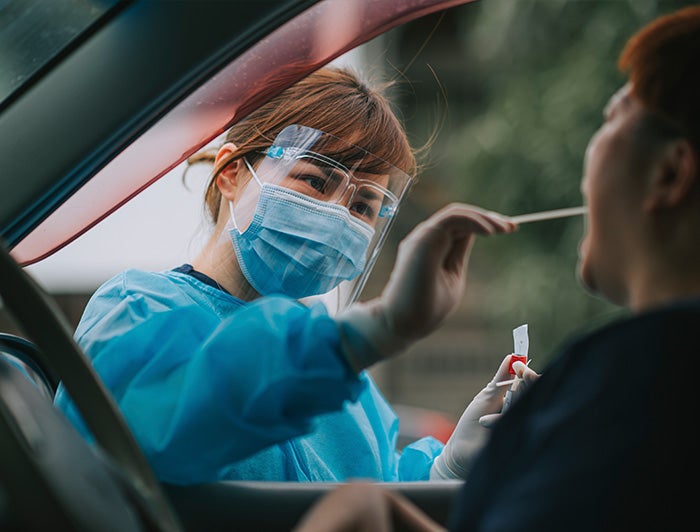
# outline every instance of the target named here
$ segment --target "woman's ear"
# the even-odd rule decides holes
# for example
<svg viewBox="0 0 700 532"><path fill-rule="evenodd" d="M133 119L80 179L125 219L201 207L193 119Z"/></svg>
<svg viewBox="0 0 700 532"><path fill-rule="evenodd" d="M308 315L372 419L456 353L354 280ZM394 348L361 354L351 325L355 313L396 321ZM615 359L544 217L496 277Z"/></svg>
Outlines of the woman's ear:
<svg viewBox="0 0 700 532"><path fill-rule="evenodd" d="M240 179L241 161L238 159L226 165L218 174L216 178L216 184L224 198L231 201L235 198ZM221 147L217 153L215 160L215 168L218 168L228 160L237 149L235 144L228 142Z"/></svg>
<svg viewBox="0 0 700 532"><path fill-rule="evenodd" d="M697 152L686 139L680 139L668 144L660 155L661 160L651 179L647 196L644 203L645 211L650 212L675 207L684 201L689 195L699 178L698 173L700 166Z"/></svg>

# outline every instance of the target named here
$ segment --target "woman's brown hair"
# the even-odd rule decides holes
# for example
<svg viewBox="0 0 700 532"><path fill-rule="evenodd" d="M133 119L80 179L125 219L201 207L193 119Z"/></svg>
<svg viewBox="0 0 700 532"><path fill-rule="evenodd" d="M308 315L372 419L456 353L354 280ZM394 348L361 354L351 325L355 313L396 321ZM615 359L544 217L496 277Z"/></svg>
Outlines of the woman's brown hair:
<svg viewBox="0 0 700 532"><path fill-rule="evenodd" d="M260 152L268 148L279 132L288 125L298 124L318 129L364 149L384 161L413 176L416 171L416 159L404 129L383 93L387 86L372 88L349 69L326 67L316 71L293 85L248 115L245 119L231 127L226 136L226 142L233 142L238 149L215 168L206 192L205 199L208 212L215 223L218 217L221 197L216 184L217 175L230 163L245 156L253 163L261 157ZM201 154L193 160L203 160Z"/></svg>

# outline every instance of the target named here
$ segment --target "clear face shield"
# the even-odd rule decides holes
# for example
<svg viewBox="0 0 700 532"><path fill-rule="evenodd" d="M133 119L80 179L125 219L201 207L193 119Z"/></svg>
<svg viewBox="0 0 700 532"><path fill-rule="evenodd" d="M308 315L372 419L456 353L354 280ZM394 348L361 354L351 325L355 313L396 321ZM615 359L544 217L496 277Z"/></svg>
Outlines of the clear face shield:
<svg viewBox="0 0 700 532"><path fill-rule="evenodd" d="M282 293L306 302L322 301L331 313L335 313L357 299L376 260L402 199L408 190L411 180L409 175L363 149L324 132L306 126L292 125L282 130L254 168L248 160L243 160L253 176L241 195L231 206L232 228L230 232L242 272L254 288L261 294Z"/></svg>

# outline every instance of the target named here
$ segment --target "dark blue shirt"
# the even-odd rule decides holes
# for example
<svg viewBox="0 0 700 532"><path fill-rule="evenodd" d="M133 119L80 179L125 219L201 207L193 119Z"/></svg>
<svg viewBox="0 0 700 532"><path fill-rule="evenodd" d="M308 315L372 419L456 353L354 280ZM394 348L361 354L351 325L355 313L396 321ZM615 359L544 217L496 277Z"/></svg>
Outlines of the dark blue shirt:
<svg viewBox="0 0 700 532"><path fill-rule="evenodd" d="M695 522L698 463L695 438L698 417L696 385L700 347L700 301L691 300L615 322L569 344L543 372L540 378L499 421L452 509L451 531L525 531L678 530L682 523Z"/></svg>
<svg viewBox="0 0 700 532"><path fill-rule="evenodd" d="M173 271L183 273L191 276L208 285L218 289L224 292L229 293L228 291L223 288L220 284L210 277L194 269L192 265L186 263L178 267L173 269Z"/></svg>

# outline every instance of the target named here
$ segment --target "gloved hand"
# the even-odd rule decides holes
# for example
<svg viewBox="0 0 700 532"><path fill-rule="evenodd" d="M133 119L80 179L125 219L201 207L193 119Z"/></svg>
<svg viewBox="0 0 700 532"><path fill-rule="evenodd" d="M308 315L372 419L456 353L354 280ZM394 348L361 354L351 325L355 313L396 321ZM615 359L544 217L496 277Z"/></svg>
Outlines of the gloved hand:
<svg viewBox="0 0 700 532"><path fill-rule="evenodd" d="M512 379L509 373L510 355L506 355L492 380L474 398L464 412L441 454L434 460L430 473L430 479L449 479L466 478L478 452L485 444L489 435L489 429L500 416L505 395L510 386L497 386L497 383ZM522 391L540 376L521 362L515 362L512 367L516 372L516 376L522 379L518 388Z"/></svg>
<svg viewBox="0 0 700 532"><path fill-rule="evenodd" d="M352 367L357 370L367 367L378 360L390 357L402 351L413 342L428 335L440 326L445 318L455 310L461 301L466 283L466 266L476 235L488 235L513 232L517 227L504 216L465 204L453 203L442 209L420 224L400 243L395 264L389 280L380 297L368 302L353 305L336 317L345 338L357 332L374 348L374 353L359 352L354 341L346 341L346 355Z"/></svg>

